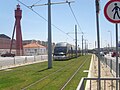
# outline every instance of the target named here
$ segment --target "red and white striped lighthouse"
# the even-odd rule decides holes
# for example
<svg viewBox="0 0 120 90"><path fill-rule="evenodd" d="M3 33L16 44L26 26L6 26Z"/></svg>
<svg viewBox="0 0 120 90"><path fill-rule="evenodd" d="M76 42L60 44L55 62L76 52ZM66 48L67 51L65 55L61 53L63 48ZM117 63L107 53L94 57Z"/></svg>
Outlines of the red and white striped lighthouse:
<svg viewBox="0 0 120 90"><path fill-rule="evenodd" d="M23 49L22 38L21 25L21 21L20 23L22 16L22 10L20 9L20 5L18 3L17 8L15 11L15 16L16 22L15 20L16 28L16 55L19 56L23 55Z"/></svg>

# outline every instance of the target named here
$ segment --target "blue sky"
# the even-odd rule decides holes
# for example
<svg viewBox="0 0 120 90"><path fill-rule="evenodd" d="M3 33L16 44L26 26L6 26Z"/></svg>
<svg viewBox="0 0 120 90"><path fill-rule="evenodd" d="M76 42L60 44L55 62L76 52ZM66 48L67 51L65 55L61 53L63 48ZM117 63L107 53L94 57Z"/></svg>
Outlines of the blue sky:
<svg viewBox="0 0 120 90"><path fill-rule="evenodd" d="M86 38L90 44L89 43L89 48L93 48L95 45L95 41L97 40L96 35L96 23L95 4L95 0L76 0L74 1L76 2L71 4L73 10L80 25L81 29L77 28L79 29L78 32L81 33L81 31L85 33L84 36L85 40ZM22 30L23 40L35 39L36 40L47 41L47 31L48 33L47 26L47 22L34 13L30 10L21 4L22 13L22 17L21 24ZM66 4L62 4L60 5L53 5L52 8L52 23L66 33L73 33L75 24L77 24L72 14L68 5ZM16 9L16 5L18 4L17 0L0 0L0 13L1 11L0 18L0 32L1 34L5 34L11 37L15 20L14 15L14 10ZM109 1L107 0L100 0L100 9L101 7L99 19L100 21L100 34L101 42L101 47L104 47L108 45L108 42L110 45L110 34L107 30L111 31L112 35L113 44L115 47L115 25L111 23L104 17L104 13L103 12L105 4ZM74 40L72 39L68 36L57 29L53 27L52 28L52 42L56 42L55 43L63 41L64 42L68 41L66 42L73 44L74 44ZM47 19L47 6L41 6L39 7L32 8L42 16ZM39 0L19 0L21 1L27 5L29 6L33 4ZM78 44L81 48L81 34L78 34ZM47 0L42 0L37 4L42 4L47 3ZM64 1L66 0L50 0L53 2L57 2ZM74 38L74 34L69 34L70 36Z"/></svg>

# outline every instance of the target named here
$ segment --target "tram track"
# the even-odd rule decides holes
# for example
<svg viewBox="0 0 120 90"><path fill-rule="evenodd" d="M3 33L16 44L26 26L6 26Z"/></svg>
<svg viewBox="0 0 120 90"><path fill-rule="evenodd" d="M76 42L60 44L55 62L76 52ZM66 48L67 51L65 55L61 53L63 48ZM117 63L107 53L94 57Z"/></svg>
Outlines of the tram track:
<svg viewBox="0 0 120 90"><path fill-rule="evenodd" d="M38 80L33 83L30 84L22 89L23 90L25 90L32 87L33 86L43 81L44 80L45 80L52 76L52 75L56 75L56 76L54 77L52 81L47 83L48 84L55 80L60 76L61 76L62 73L67 71L68 70L76 64L76 60L73 61L66 65L54 72ZM62 72L58 75L55 74L57 74L58 72ZM84 65L83 64L86 60L80 64ZM41 89L45 87L46 85L42 87L41 88ZM83 59L85 59L85 57L80 58Z"/></svg>
<svg viewBox="0 0 120 90"><path fill-rule="evenodd" d="M64 71L65 72L69 72L70 69L72 69L70 68L74 66L74 68L76 63L75 63L71 65L68 66L70 67L64 68L66 69L62 71L59 75L59 76L54 77L54 79L45 86L39 89L42 89L48 85L49 84L55 81L56 79L57 81L57 78L61 77ZM79 64L85 63L83 62Z"/></svg>
<svg viewBox="0 0 120 90"><path fill-rule="evenodd" d="M64 89L68 84L74 77L83 66L86 62L87 60L87 59L82 63L83 64L78 67L78 68L68 80L62 87L60 90L64 90Z"/></svg>

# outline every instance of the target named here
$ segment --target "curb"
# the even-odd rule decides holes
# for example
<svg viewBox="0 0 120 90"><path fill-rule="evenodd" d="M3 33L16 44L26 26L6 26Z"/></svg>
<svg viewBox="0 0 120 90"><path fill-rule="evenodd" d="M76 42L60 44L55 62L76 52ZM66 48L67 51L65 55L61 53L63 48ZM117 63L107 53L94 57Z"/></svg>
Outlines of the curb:
<svg viewBox="0 0 120 90"><path fill-rule="evenodd" d="M94 57L93 59L94 55L92 55L91 60L90 66L89 69L88 78L92 77L92 71L93 61ZM90 81L88 80L86 83L85 90L88 90L90 85Z"/></svg>
<svg viewBox="0 0 120 90"><path fill-rule="evenodd" d="M88 77L91 77L92 75L92 71L93 59L94 54L92 54L90 65L88 75ZM87 81L86 83L85 90L87 90L89 87L90 82L89 84L89 82L91 81ZM81 80L84 80L82 79L81 79L78 85L76 90L79 90L81 86Z"/></svg>

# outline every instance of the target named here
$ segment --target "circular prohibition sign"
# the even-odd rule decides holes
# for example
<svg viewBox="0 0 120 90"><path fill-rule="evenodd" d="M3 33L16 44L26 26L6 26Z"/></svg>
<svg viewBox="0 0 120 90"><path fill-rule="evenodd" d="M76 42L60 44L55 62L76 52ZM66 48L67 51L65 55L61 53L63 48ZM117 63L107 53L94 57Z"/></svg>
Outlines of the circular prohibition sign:
<svg viewBox="0 0 120 90"><path fill-rule="evenodd" d="M104 8L104 14L108 21L109 21L113 23L120 23L120 0L111 0L108 2L107 3Z"/></svg>

